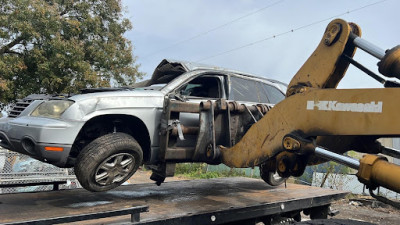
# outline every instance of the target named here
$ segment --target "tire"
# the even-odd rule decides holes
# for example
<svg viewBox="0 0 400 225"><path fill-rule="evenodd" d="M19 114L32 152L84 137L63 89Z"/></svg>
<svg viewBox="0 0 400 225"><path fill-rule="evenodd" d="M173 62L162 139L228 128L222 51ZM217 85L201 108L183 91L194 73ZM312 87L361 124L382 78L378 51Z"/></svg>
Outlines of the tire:
<svg viewBox="0 0 400 225"><path fill-rule="evenodd" d="M74 167L76 176L82 187L89 191L96 192L106 191L119 186L131 177L142 163L143 157L143 153L141 147L135 139L129 135L124 133L112 133L100 137L88 144L79 154Z"/></svg>
<svg viewBox="0 0 400 225"><path fill-rule="evenodd" d="M260 168L260 177L268 184L272 186L276 186L280 185L285 182L286 178L280 177L277 172L272 172L267 170L266 166L263 164L261 164L259 168Z"/></svg>

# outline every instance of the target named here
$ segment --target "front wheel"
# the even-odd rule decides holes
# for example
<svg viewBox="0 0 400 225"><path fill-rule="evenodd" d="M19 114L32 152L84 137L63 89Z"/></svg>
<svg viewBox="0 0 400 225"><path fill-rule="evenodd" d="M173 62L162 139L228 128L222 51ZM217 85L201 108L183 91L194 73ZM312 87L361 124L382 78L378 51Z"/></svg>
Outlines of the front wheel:
<svg viewBox="0 0 400 225"><path fill-rule="evenodd" d="M88 144L79 154L75 167L75 173L80 184L87 190L95 192L106 191L119 186L133 175L142 163L143 157L142 149L135 139L129 135L124 133L112 133L100 137Z"/></svg>

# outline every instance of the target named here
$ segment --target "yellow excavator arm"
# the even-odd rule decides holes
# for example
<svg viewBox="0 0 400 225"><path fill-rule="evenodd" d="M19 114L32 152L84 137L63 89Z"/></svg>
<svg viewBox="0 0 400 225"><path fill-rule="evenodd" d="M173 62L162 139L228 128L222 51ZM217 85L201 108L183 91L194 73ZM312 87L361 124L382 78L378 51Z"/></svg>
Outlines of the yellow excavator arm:
<svg viewBox="0 0 400 225"><path fill-rule="evenodd" d="M383 186L400 193L400 166L388 163L386 159L375 154L385 153L396 157L400 157L400 152L395 150L383 147L376 139L383 137L400 137L400 120L399 113L400 85L396 82L387 80L367 69L352 58L357 48L364 50L380 60L378 64L380 73L385 76L400 78L400 46L385 51L361 38L361 30L356 24L337 19L329 23L321 41L317 48L292 79L288 87L286 99L276 105L260 120L252 126L238 143L230 148L220 147L221 160L225 164L232 167L253 167L261 164L270 166L269 171L277 171L282 177L295 176L300 176L307 165L320 163L326 160L334 160L358 170L358 179L372 189L378 186ZM349 89L341 90L336 88L350 64L352 64L383 84L386 88L370 89ZM350 159L340 154L352 150L369 154L359 161Z"/></svg>

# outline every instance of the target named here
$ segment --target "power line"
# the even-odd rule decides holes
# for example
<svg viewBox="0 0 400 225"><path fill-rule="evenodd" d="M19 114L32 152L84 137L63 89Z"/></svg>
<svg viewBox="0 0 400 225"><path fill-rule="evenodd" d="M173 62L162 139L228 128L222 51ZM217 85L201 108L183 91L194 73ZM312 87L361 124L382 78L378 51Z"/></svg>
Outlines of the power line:
<svg viewBox="0 0 400 225"><path fill-rule="evenodd" d="M155 51L141 58L147 58L158 53L171 48L182 44L192 40L200 37L217 30L229 25L233 23L243 19L250 16L258 13L262 11L280 3L284 1L285 0L280 0L254 11L250 13L244 15L240 17L234 19L230 21L218 26L211 29L198 34L183 40L179 41L176 42L168 46L161 49Z"/></svg>
<svg viewBox="0 0 400 225"><path fill-rule="evenodd" d="M375 2L355 9L347 11L343 13L320 20L295 28L275 35L270 36L266 38L255 41L235 48L222 52L203 58L200 59L194 62L199 62L203 61L223 55L231 52L235 51L258 44L262 42L282 36L309 27L326 21L335 18L348 14L364 9L368 7L382 3L388 0L383 0L381 1Z"/></svg>

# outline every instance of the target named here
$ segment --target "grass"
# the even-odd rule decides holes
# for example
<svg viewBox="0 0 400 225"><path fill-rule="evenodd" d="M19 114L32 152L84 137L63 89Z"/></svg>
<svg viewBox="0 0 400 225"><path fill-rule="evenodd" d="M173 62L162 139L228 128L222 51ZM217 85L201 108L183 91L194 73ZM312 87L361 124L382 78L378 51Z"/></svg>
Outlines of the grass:
<svg viewBox="0 0 400 225"><path fill-rule="evenodd" d="M226 177L245 176L245 172L239 169L231 168L230 170L218 171L207 171L208 165L205 163L181 163L176 165L176 167L175 174L186 178L197 179L206 179L224 177Z"/></svg>
<svg viewBox="0 0 400 225"><path fill-rule="evenodd" d="M361 195L362 197L362 195L350 193L346 195L345 198L347 200L360 198Z"/></svg>

